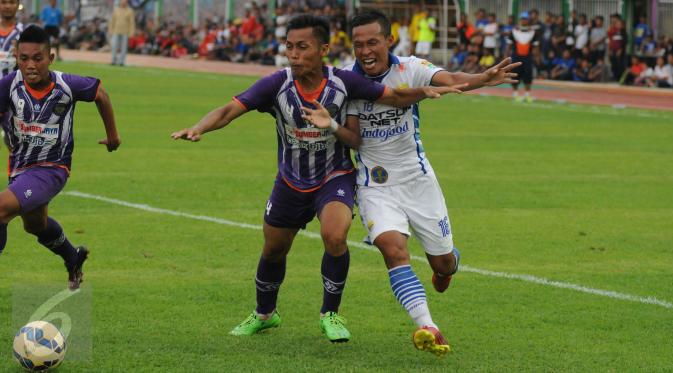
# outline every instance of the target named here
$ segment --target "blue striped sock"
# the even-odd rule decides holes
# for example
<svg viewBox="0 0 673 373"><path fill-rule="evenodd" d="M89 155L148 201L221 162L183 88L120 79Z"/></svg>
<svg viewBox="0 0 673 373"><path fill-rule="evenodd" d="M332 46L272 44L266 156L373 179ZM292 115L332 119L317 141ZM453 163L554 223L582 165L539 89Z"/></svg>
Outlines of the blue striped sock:
<svg viewBox="0 0 673 373"><path fill-rule="evenodd" d="M390 282L393 293L398 301L406 310L410 316L418 326L428 326L437 327L432 320L427 304L426 293L423 286L413 271L410 265L404 265L390 269L389 274Z"/></svg>

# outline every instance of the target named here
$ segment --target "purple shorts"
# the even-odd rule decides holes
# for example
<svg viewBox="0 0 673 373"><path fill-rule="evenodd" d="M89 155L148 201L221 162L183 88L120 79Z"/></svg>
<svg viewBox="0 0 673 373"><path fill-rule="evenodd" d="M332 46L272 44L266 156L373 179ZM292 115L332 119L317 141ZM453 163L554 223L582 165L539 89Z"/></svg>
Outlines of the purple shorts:
<svg viewBox="0 0 673 373"><path fill-rule="evenodd" d="M337 201L344 203L352 210L354 205L355 191L355 172L338 176L329 181L320 188L311 192L302 192L294 189L287 184L278 173L271 195L268 201L264 217L264 221L271 226L279 228L289 228L304 229L311 220L322 211L323 207L330 202Z"/></svg>
<svg viewBox="0 0 673 373"><path fill-rule="evenodd" d="M43 167L37 166L28 169L9 180L9 190L13 192L20 204L20 209L21 213L27 213L49 203L64 187L68 178L68 171L59 167Z"/></svg>

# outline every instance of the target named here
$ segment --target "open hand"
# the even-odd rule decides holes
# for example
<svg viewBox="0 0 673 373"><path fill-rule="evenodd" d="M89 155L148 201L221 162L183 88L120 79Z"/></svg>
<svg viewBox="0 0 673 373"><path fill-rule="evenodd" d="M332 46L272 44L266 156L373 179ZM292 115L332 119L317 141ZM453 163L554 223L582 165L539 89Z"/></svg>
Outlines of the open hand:
<svg viewBox="0 0 673 373"><path fill-rule="evenodd" d="M483 85L487 86L494 86L505 83L509 84L518 83L517 77L517 73L512 72L512 70L521 65L521 62L511 63L511 56L502 61L498 64L490 68L483 73L485 78Z"/></svg>
<svg viewBox="0 0 673 373"><path fill-rule="evenodd" d="M176 132L172 133L171 136L174 140L180 139L187 140L194 142L200 141L201 137L201 133L193 128L191 126L190 128L186 128Z"/></svg>
<svg viewBox="0 0 673 373"><path fill-rule="evenodd" d="M330 113L317 101L313 101L312 103L317 109L312 109L302 106L301 109L303 113L302 118L308 122L316 127L321 129L325 129L329 128L332 120Z"/></svg>

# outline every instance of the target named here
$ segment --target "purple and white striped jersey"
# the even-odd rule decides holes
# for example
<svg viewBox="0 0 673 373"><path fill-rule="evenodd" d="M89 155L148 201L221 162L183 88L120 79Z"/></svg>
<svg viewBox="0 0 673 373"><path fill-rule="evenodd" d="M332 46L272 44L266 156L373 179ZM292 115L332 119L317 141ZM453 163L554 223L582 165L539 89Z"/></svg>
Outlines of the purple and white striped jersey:
<svg viewBox="0 0 673 373"><path fill-rule="evenodd" d="M76 101L94 101L101 81L95 78L73 75L55 71L50 72L52 83L48 90L37 92L26 85L20 71L11 73L0 81L0 113L4 113L10 117L3 125L11 150L9 161L10 177L16 176L30 166L49 165L70 168L74 142L72 130Z"/></svg>
<svg viewBox="0 0 673 373"><path fill-rule="evenodd" d="M19 38L20 33L23 31L24 27L22 23L17 23L13 29L9 33L5 34L0 33L0 78L6 76L11 72L15 70L16 64L16 58L14 54L15 43Z"/></svg>
<svg viewBox="0 0 673 373"><path fill-rule="evenodd" d="M330 131L317 128L305 122L301 116L301 106L314 107L309 102L314 98L328 110L335 121L340 124L345 124L348 100L360 99L375 101L383 95L386 87L352 72L324 66L323 71L324 79L319 91L312 94L304 93L293 78L290 68L286 68L261 79L247 90L233 98L249 110L256 110L270 114L275 117L278 140L278 168L281 175L290 186L302 191L310 191L318 188L331 179L339 175L352 172L354 168L350 155L350 148L339 141Z"/></svg>

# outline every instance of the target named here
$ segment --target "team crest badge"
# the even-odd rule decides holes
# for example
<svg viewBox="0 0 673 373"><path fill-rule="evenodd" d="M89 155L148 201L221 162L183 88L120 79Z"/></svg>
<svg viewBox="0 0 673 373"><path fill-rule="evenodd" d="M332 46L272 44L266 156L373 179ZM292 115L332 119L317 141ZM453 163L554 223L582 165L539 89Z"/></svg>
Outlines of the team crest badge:
<svg viewBox="0 0 673 373"><path fill-rule="evenodd" d="M379 184L383 184L387 182L388 177L388 173L387 170L380 166L375 166L371 171L371 176L374 181Z"/></svg>
<svg viewBox="0 0 673 373"><path fill-rule="evenodd" d="M59 103L54 106L54 113L58 115L60 115L64 113L66 109L66 104L62 103Z"/></svg>

